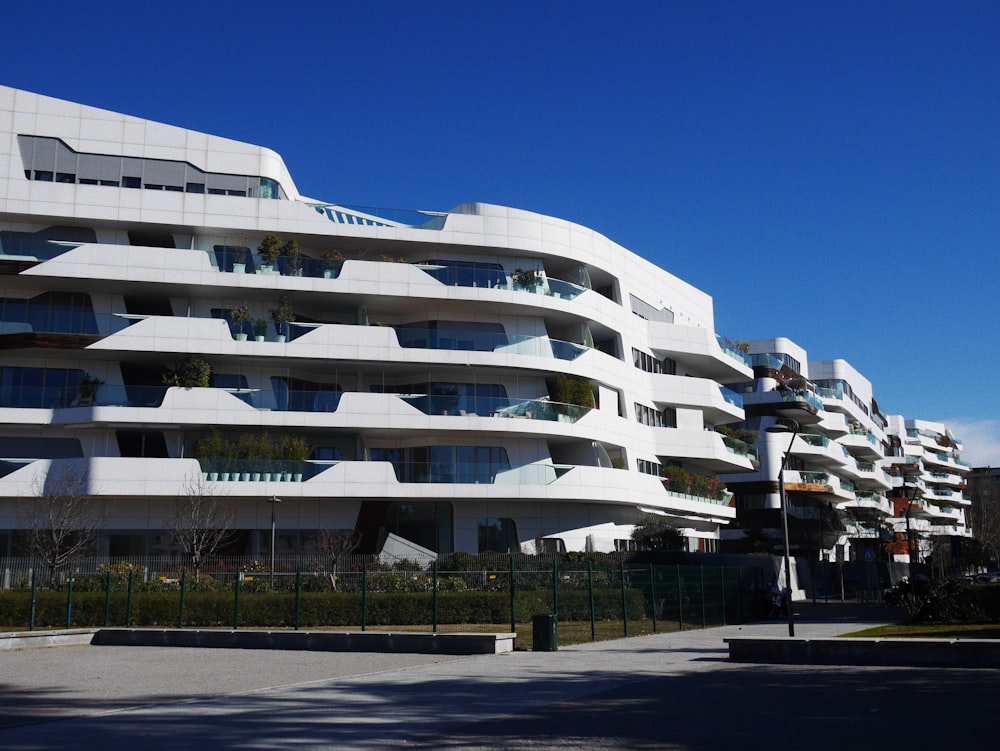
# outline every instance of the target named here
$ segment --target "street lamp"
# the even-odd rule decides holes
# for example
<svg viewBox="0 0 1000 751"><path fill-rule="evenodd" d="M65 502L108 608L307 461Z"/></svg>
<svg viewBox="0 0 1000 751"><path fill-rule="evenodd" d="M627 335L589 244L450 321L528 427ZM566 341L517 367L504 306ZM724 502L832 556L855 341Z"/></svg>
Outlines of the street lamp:
<svg viewBox="0 0 1000 751"><path fill-rule="evenodd" d="M788 631L789 637L794 637L794 624L792 602L791 569L790 549L787 516L787 503L784 480L784 474L787 462L791 452L794 441L799 432L800 427L797 421L790 419L784 419L765 429L765 432L777 434L791 432L792 436L788 448L783 454L778 477L784 548L784 556L785 578L787 597L786 605L788 621Z"/></svg>
<svg viewBox="0 0 1000 751"><path fill-rule="evenodd" d="M276 496L272 496L267 502L271 505L271 526L270 549L270 587L273 592L274 586L275 558L276 515L275 517L275 508L277 504L281 503L281 499L277 498Z"/></svg>
<svg viewBox="0 0 1000 751"><path fill-rule="evenodd" d="M908 503L905 514L907 546L909 573L912 579L912 567L915 562L915 554L911 529L911 510L919 492L919 488L916 484L912 486L912 492L907 496L907 487L904 473L902 486L904 498L908 498Z"/></svg>

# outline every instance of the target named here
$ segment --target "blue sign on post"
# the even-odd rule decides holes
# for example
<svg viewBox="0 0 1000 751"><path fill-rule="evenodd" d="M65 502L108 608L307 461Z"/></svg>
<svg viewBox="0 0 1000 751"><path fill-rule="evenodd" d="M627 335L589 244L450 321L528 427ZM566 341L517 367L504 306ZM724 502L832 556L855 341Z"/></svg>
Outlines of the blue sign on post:
<svg viewBox="0 0 1000 751"><path fill-rule="evenodd" d="M873 550L869 548L863 550L863 561L869 562L875 560L875 555Z"/></svg>

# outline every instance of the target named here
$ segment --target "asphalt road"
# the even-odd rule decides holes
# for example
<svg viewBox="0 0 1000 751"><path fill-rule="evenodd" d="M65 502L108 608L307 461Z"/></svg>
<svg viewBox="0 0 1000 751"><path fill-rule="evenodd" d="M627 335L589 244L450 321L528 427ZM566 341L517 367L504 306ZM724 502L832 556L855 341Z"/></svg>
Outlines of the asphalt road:
<svg viewBox="0 0 1000 751"><path fill-rule="evenodd" d="M40 749L108 750L209 749L448 749L688 749L695 751L775 749L948 749L995 736L995 709L1000 705L1000 671L899 668L783 666L728 662L724 638L731 635L781 635L787 627L775 622L651 636L564 648L556 652L457 657L163 648L61 647L0 653L0 748L21 751ZM886 620L884 610L798 607L797 636L830 636Z"/></svg>

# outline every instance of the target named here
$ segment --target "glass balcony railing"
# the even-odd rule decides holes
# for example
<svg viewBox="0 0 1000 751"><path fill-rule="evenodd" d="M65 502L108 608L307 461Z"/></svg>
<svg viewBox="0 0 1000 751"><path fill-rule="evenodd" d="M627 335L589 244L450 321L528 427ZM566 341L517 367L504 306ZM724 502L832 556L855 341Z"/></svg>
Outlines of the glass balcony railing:
<svg viewBox="0 0 1000 751"><path fill-rule="evenodd" d="M665 487L666 491L670 496L686 500L724 506L729 504L732 494L727 492L723 492L722 497L715 497L696 495L677 491Z"/></svg>
<svg viewBox="0 0 1000 751"><path fill-rule="evenodd" d="M332 222L342 224L376 226L400 226L423 229L443 229L447 213L440 212L372 207L353 207L334 204L318 204L308 204Z"/></svg>
<svg viewBox="0 0 1000 751"><path fill-rule="evenodd" d="M415 264L423 271L443 284L450 286L487 288L512 290L559 299L574 299L585 291L585 287L562 280L538 275L531 283L518 283L514 281L500 269L485 268L480 270L474 269L459 269L443 263L439 264Z"/></svg>
<svg viewBox="0 0 1000 751"><path fill-rule="evenodd" d="M748 367L752 367L752 357L738 348L736 344L725 338L717 334L716 339L721 349L726 355L735 360Z"/></svg>
<svg viewBox="0 0 1000 751"><path fill-rule="evenodd" d="M314 278L338 278L345 260L341 258L317 258L303 255L297 256L280 255L272 260L263 258L257 254L248 250L227 246L218 246L212 251L208 251L214 257L217 268L222 272L290 276L298 276Z"/></svg>
<svg viewBox="0 0 1000 751"><path fill-rule="evenodd" d="M527 400L513 401L502 398L483 398L472 401L460 399L456 396L430 395L414 395L399 395L399 398L428 415L459 416L475 415L486 417L522 418L574 423L591 410L587 407L544 400Z"/></svg>
<svg viewBox="0 0 1000 751"><path fill-rule="evenodd" d="M79 407L112 406L157 407L161 405L167 386L113 386L103 385L81 385L69 388L60 388L17 386L0 386L0 407L38 409L55 409Z"/></svg>
<svg viewBox="0 0 1000 751"><path fill-rule="evenodd" d="M0 459L0 477L4 477L30 464L37 460L33 459L9 458L11 459Z"/></svg>
<svg viewBox="0 0 1000 751"><path fill-rule="evenodd" d="M826 473L811 471L801 471L799 475L802 483L807 484L825 485L829 483L829 475Z"/></svg>
<svg viewBox="0 0 1000 751"><path fill-rule="evenodd" d="M724 386L719 386L723 399L728 403L742 409L744 405L742 395Z"/></svg>
<svg viewBox="0 0 1000 751"><path fill-rule="evenodd" d="M776 370L780 370L784 364L782 360L773 354L763 353L750 355L751 365L754 367L766 367Z"/></svg>
<svg viewBox="0 0 1000 751"><path fill-rule="evenodd" d="M0 407L46 409L117 406L122 407L160 407L167 390L167 386L128 386L103 384L98 386L56 389L37 387L0 387ZM271 390L244 388L219 388L255 408L276 411L305 412L334 412L338 408L343 392L327 390Z"/></svg>
<svg viewBox="0 0 1000 751"><path fill-rule="evenodd" d="M791 403L796 402L805 402L818 411L822 410L823 406L821 400L813 393L807 390L775 389L776 393L780 394L782 401Z"/></svg>
<svg viewBox="0 0 1000 751"><path fill-rule="evenodd" d="M810 445L818 447L824 447L829 445L829 439L822 435L806 433L800 433L799 436L804 442Z"/></svg>
<svg viewBox="0 0 1000 751"><path fill-rule="evenodd" d="M400 327L393 327L401 347L441 350L482 351L545 357L552 357L563 360L574 360L590 349L584 345L543 337L511 335L498 331L486 331L451 329L431 329Z"/></svg>
<svg viewBox="0 0 1000 751"><path fill-rule="evenodd" d="M481 484L545 485L553 482L571 470L573 465L535 464L512 468L501 462L475 462L452 464L429 462L393 462L392 464L397 480L402 483Z"/></svg>
<svg viewBox="0 0 1000 751"><path fill-rule="evenodd" d="M727 436L722 436L723 441L728 451L731 453L747 457L754 461L758 460L758 456L756 448L738 439Z"/></svg>
<svg viewBox="0 0 1000 751"><path fill-rule="evenodd" d="M209 481L232 482L302 482L316 476L337 463L306 460L239 460L217 459L198 459L203 478Z"/></svg>

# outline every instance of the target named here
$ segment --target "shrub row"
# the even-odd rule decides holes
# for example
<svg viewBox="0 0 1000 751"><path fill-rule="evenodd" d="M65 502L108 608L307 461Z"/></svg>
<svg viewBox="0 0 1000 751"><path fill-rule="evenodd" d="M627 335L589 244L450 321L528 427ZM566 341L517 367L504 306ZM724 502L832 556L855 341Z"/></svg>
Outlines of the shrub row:
<svg viewBox="0 0 1000 751"><path fill-rule="evenodd" d="M886 597L887 604L903 607L907 612L910 623L1000 623L1000 585L975 585L951 579L936 579L928 581L902 581L894 587Z"/></svg>
<svg viewBox="0 0 1000 751"><path fill-rule="evenodd" d="M449 592L438 595L438 622L442 624L503 624L511 621L509 594L500 592ZM366 598L365 623L374 626L432 625L433 620L433 596L429 593L405 594L371 593ZM305 627L359 627L362 622L362 595L354 593L326 593L302 592L300 600L300 626ZM295 620L295 594L242 592L239 599L239 625L245 627L292 627ZM128 595L122 592L112 592L108 601L104 592L75 592L72 601L71 625L75 627L103 626L108 602L108 625L122 626L127 624ZM184 625L194 627L230 627L234 624L235 601L233 592L198 591L186 593L184 604ZM175 627L178 623L180 599L179 592L135 592L132 598L131 625L137 627ZM25 628L30 624L31 592L0 591L0 627ZM67 623L67 594L40 590L36 598L35 627L65 627ZM534 614L552 611L551 591L516 592L515 601L517 621L526 623ZM590 619L590 598L586 592L560 592L559 609L564 619ZM601 620L621 618L621 590L597 590L594 594L594 618ZM641 591L630 589L626 591L626 606L630 620L643 617L643 600Z"/></svg>

